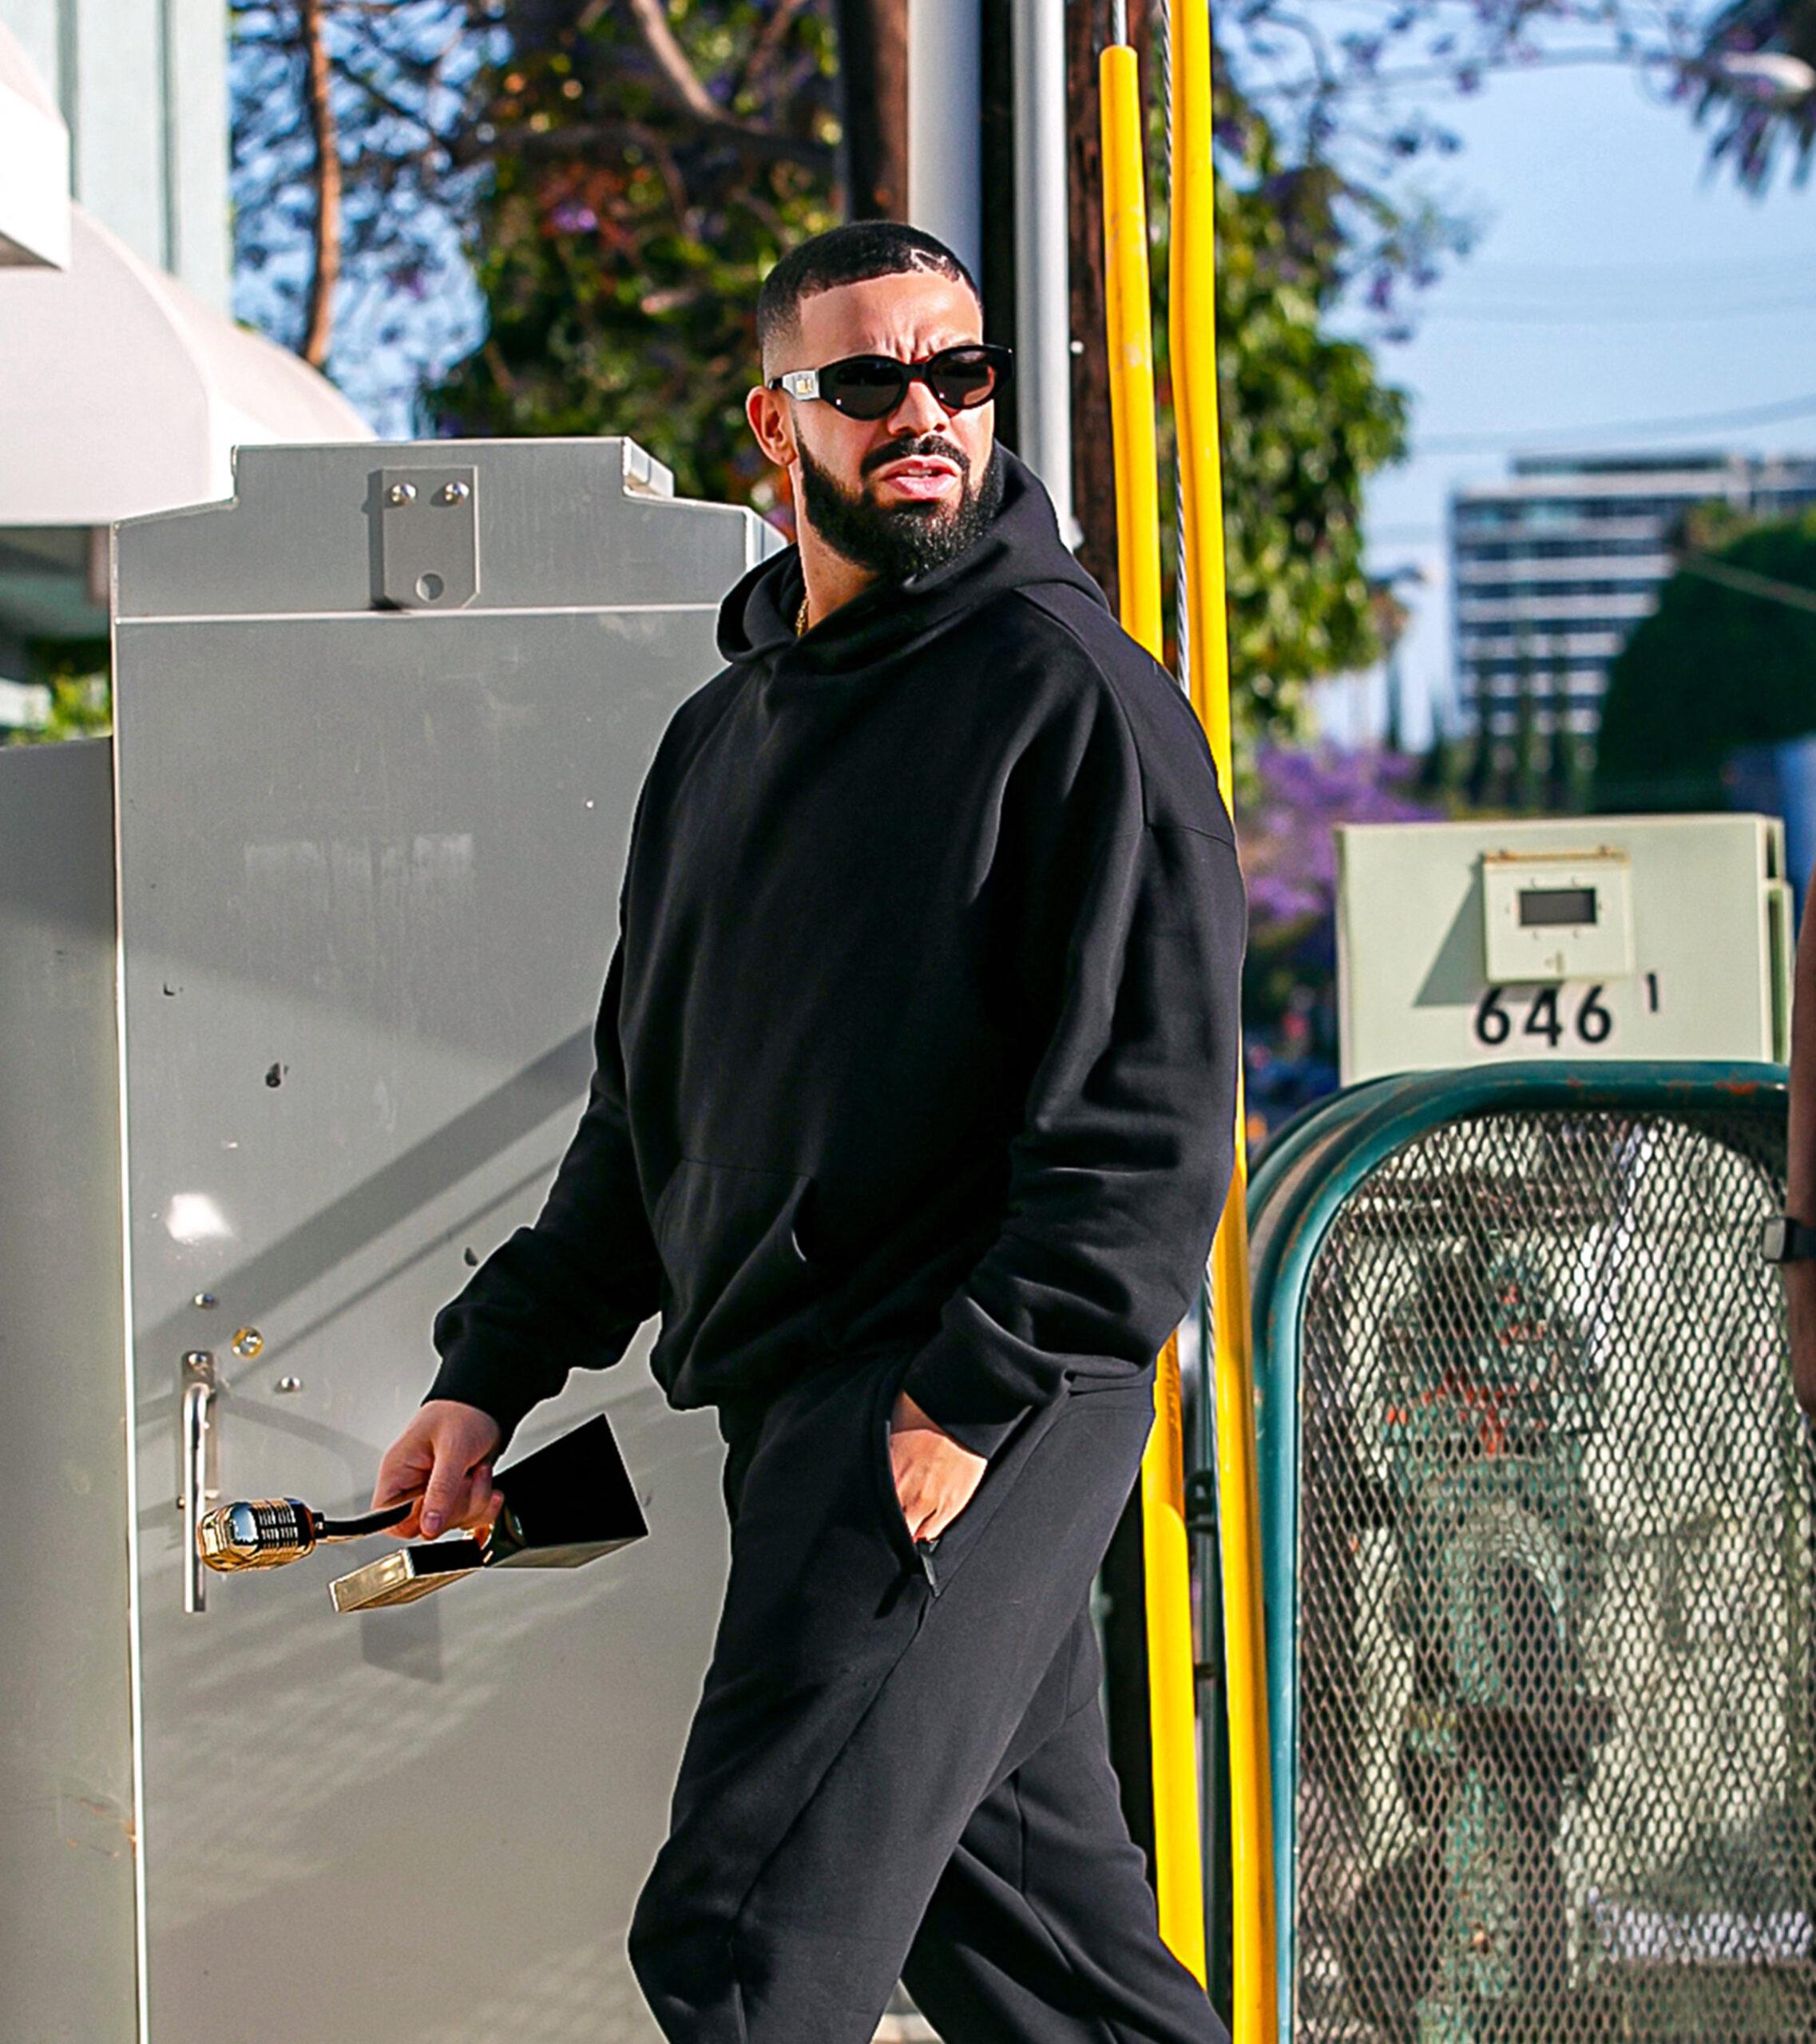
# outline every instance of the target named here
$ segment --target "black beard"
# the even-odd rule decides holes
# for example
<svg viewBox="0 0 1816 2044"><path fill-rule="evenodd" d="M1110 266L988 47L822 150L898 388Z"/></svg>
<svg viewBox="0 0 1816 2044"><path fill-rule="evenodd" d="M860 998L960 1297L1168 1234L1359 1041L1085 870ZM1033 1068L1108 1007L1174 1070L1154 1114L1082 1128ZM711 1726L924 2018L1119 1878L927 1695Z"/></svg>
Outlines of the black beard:
<svg viewBox="0 0 1816 2044"><path fill-rule="evenodd" d="M848 495L834 476L802 446L799 450L803 513L819 537L848 561L888 581L901 581L954 559L981 538L1000 506L1005 478L997 444L993 442L985 469L974 491L969 486L970 462L949 443L894 449L878 466L915 453L936 453L957 461L961 469L961 501L950 511L932 501L884 505L866 494Z"/></svg>

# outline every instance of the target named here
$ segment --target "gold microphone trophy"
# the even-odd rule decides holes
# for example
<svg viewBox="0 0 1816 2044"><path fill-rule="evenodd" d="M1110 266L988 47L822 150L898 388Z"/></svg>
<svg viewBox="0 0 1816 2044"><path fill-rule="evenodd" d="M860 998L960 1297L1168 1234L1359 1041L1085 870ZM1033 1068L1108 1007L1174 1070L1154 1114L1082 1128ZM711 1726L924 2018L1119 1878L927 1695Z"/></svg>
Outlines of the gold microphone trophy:
<svg viewBox="0 0 1816 2044"><path fill-rule="evenodd" d="M403 1547L329 1583L335 1610L346 1614L411 1602L479 1570L495 1567L566 1568L579 1566L647 1535L648 1525L605 1415L601 1414L495 1474L494 1482L504 1502L483 1539L468 1535ZM204 1515L196 1534L202 1560L213 1571L228 1572L283 1566L310 1552L316 1545L378 1532L406 1517L414 1499L347 1520L331 1520L294 1498L235 1501Z"/></svg>

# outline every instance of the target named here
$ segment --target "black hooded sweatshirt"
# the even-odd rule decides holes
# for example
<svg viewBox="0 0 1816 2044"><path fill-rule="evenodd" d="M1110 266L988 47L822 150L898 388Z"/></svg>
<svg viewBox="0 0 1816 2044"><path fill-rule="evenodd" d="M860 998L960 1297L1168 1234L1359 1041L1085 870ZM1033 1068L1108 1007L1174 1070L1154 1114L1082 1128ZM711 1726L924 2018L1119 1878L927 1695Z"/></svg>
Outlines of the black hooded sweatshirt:
<svg viewBox="0 0 1816 2044"><path fill-rule="evenodd" d="M1141 1375L1193 1300L1231 1175L1244 901L1231 828L1203 731L1173 678L1115 623L1100 588L1068 551L1039 478L1000 444L1005 473L999 512L964 554L906 580L877 581L796 638L804 578L794 545L751 568L723 599L716 636L727 665L672 714L636 799L587 1104L537 1218L498 1246L432 1324L441 1365L428 1394L479 1406L510 1436L531 1405L561 1389L571 1367L613 1365L647 1317L663 1317L650 1364L672 1406L751 1414L800 1373L894 1341L915 1347L902 1386L951 1436L985 1456L1069 1378Z"/></svg>

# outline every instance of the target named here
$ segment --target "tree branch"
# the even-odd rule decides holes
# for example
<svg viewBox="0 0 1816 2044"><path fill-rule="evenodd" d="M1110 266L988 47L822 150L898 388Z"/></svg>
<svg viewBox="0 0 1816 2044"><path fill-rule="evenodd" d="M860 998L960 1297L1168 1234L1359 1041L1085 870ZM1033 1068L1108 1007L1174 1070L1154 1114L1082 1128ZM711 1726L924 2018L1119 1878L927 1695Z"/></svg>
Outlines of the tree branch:
<svg viewBox="0 0 1816 2044"><path fill-rule="evenodd" d="M644 125L632 121L609 120L573 124L538 132L524 125L498 127L490 148L520 151L525 155L545 159L562 156L592 146L621 148L630 141L648 143L651 132ZM681 140L720 141L763 160L795 161L823 172L835 160L831 145L795 137L721 119L700 125Z"/></svg>
<svg viewBox="0 0 1816 2044"><path fill-rule="evenodd" d="M704 121L714 122L725 119L724 111L710 95L693 69L670 26L663 0L627 0L628 8L641 40L674 96L686 109Z"/></svg>
<svg viewBox="0 0 1816 2044"><path fill-rule="evenodd" d="M767 77L796 19L811 0L780 0L752 42L738 77L736 91L763 90L768 84Z"/></svg>
<svg viewBox="0 0 1816 2044"><path fill-rule="evenodd" d="M830 147L790 138L731 114L714 99L693 69L670 26L664 0L624 0L637 33L678 106L697 121L708 138L736 141L766 158L798 160L820 168L834 159Z"/></svg>
<svg viewBox="0 0 1816 2044"><path fill-rule="evenodd" d="M332 102L331 67L326 39L323 0L302 0L299 23L306 64L306 93L310 131L314 152L315 205L310 273L301 355L313 368L325 370L331 346L334 295L340 271L343 188L338 125Z"/></svg>

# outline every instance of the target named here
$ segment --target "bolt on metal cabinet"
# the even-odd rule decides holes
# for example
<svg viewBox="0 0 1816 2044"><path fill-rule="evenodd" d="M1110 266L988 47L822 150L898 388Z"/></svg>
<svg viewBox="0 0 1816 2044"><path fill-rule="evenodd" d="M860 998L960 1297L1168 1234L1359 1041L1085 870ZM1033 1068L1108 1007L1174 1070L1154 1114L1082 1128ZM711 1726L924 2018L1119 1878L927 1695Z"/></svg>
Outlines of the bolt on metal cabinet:
<svg viewBox="0 0 1816 2044"><path fill-rule="evenodd" d="M675 499L665 470L627 440L241 450L233 500L121 525L115 557L115 731L56 791L18 798L38 763L0 755L7 841L51 826L77 843L89 896L98 843L117 865L119 1036L89 1001L50 1056L59 984L0 1004L10 1061L30 1038L42 1096L23 1166L29 1198L45 1200L69 1130L89 1266L29 1259L50 1224L0 1254L35 1364L2 1394L51 1443L53 1406L113 1395L114 1429L93 1423L31 1543L92 1636L83 1650L37 1629L50 1684L105 1678L96 1765L67 1783L72 1845L111 1840L106 1868L46 1842L32 1867L83 1920L82 1957L101 1982L83 2001L42 1979L6 2034L225 2044L264 2035L386 2044L656 2037L623 1952L631 1902L666 1828L668 1796L716 1622L727 1555L713 1417L671 1412L644 1367L647 1329L618 1367L536 1408L511 1452L608 1409L650 1522L652 1538L574 1573L472 1582L407 1607L337 1617L324 1585L354 1548L245 1577L200 1576L186 1536L197 1508L218 1497L293 1494L331 1511L364 1505L382 1450L416 1408L434 1370L430 1321L496 1242L536 1211L584 1103L634 794L669 714L720 664L712 635L720 598L780 537L747 509ZM49 910L11 897L57 864L45 856L0 873L0 933L21 957ZM14 1975L57 1962L9 1895L0 1953ZM61 1543L85 1523L121 1536L99 1562ZM85 897L88 977L113 941Z"/></svg>

